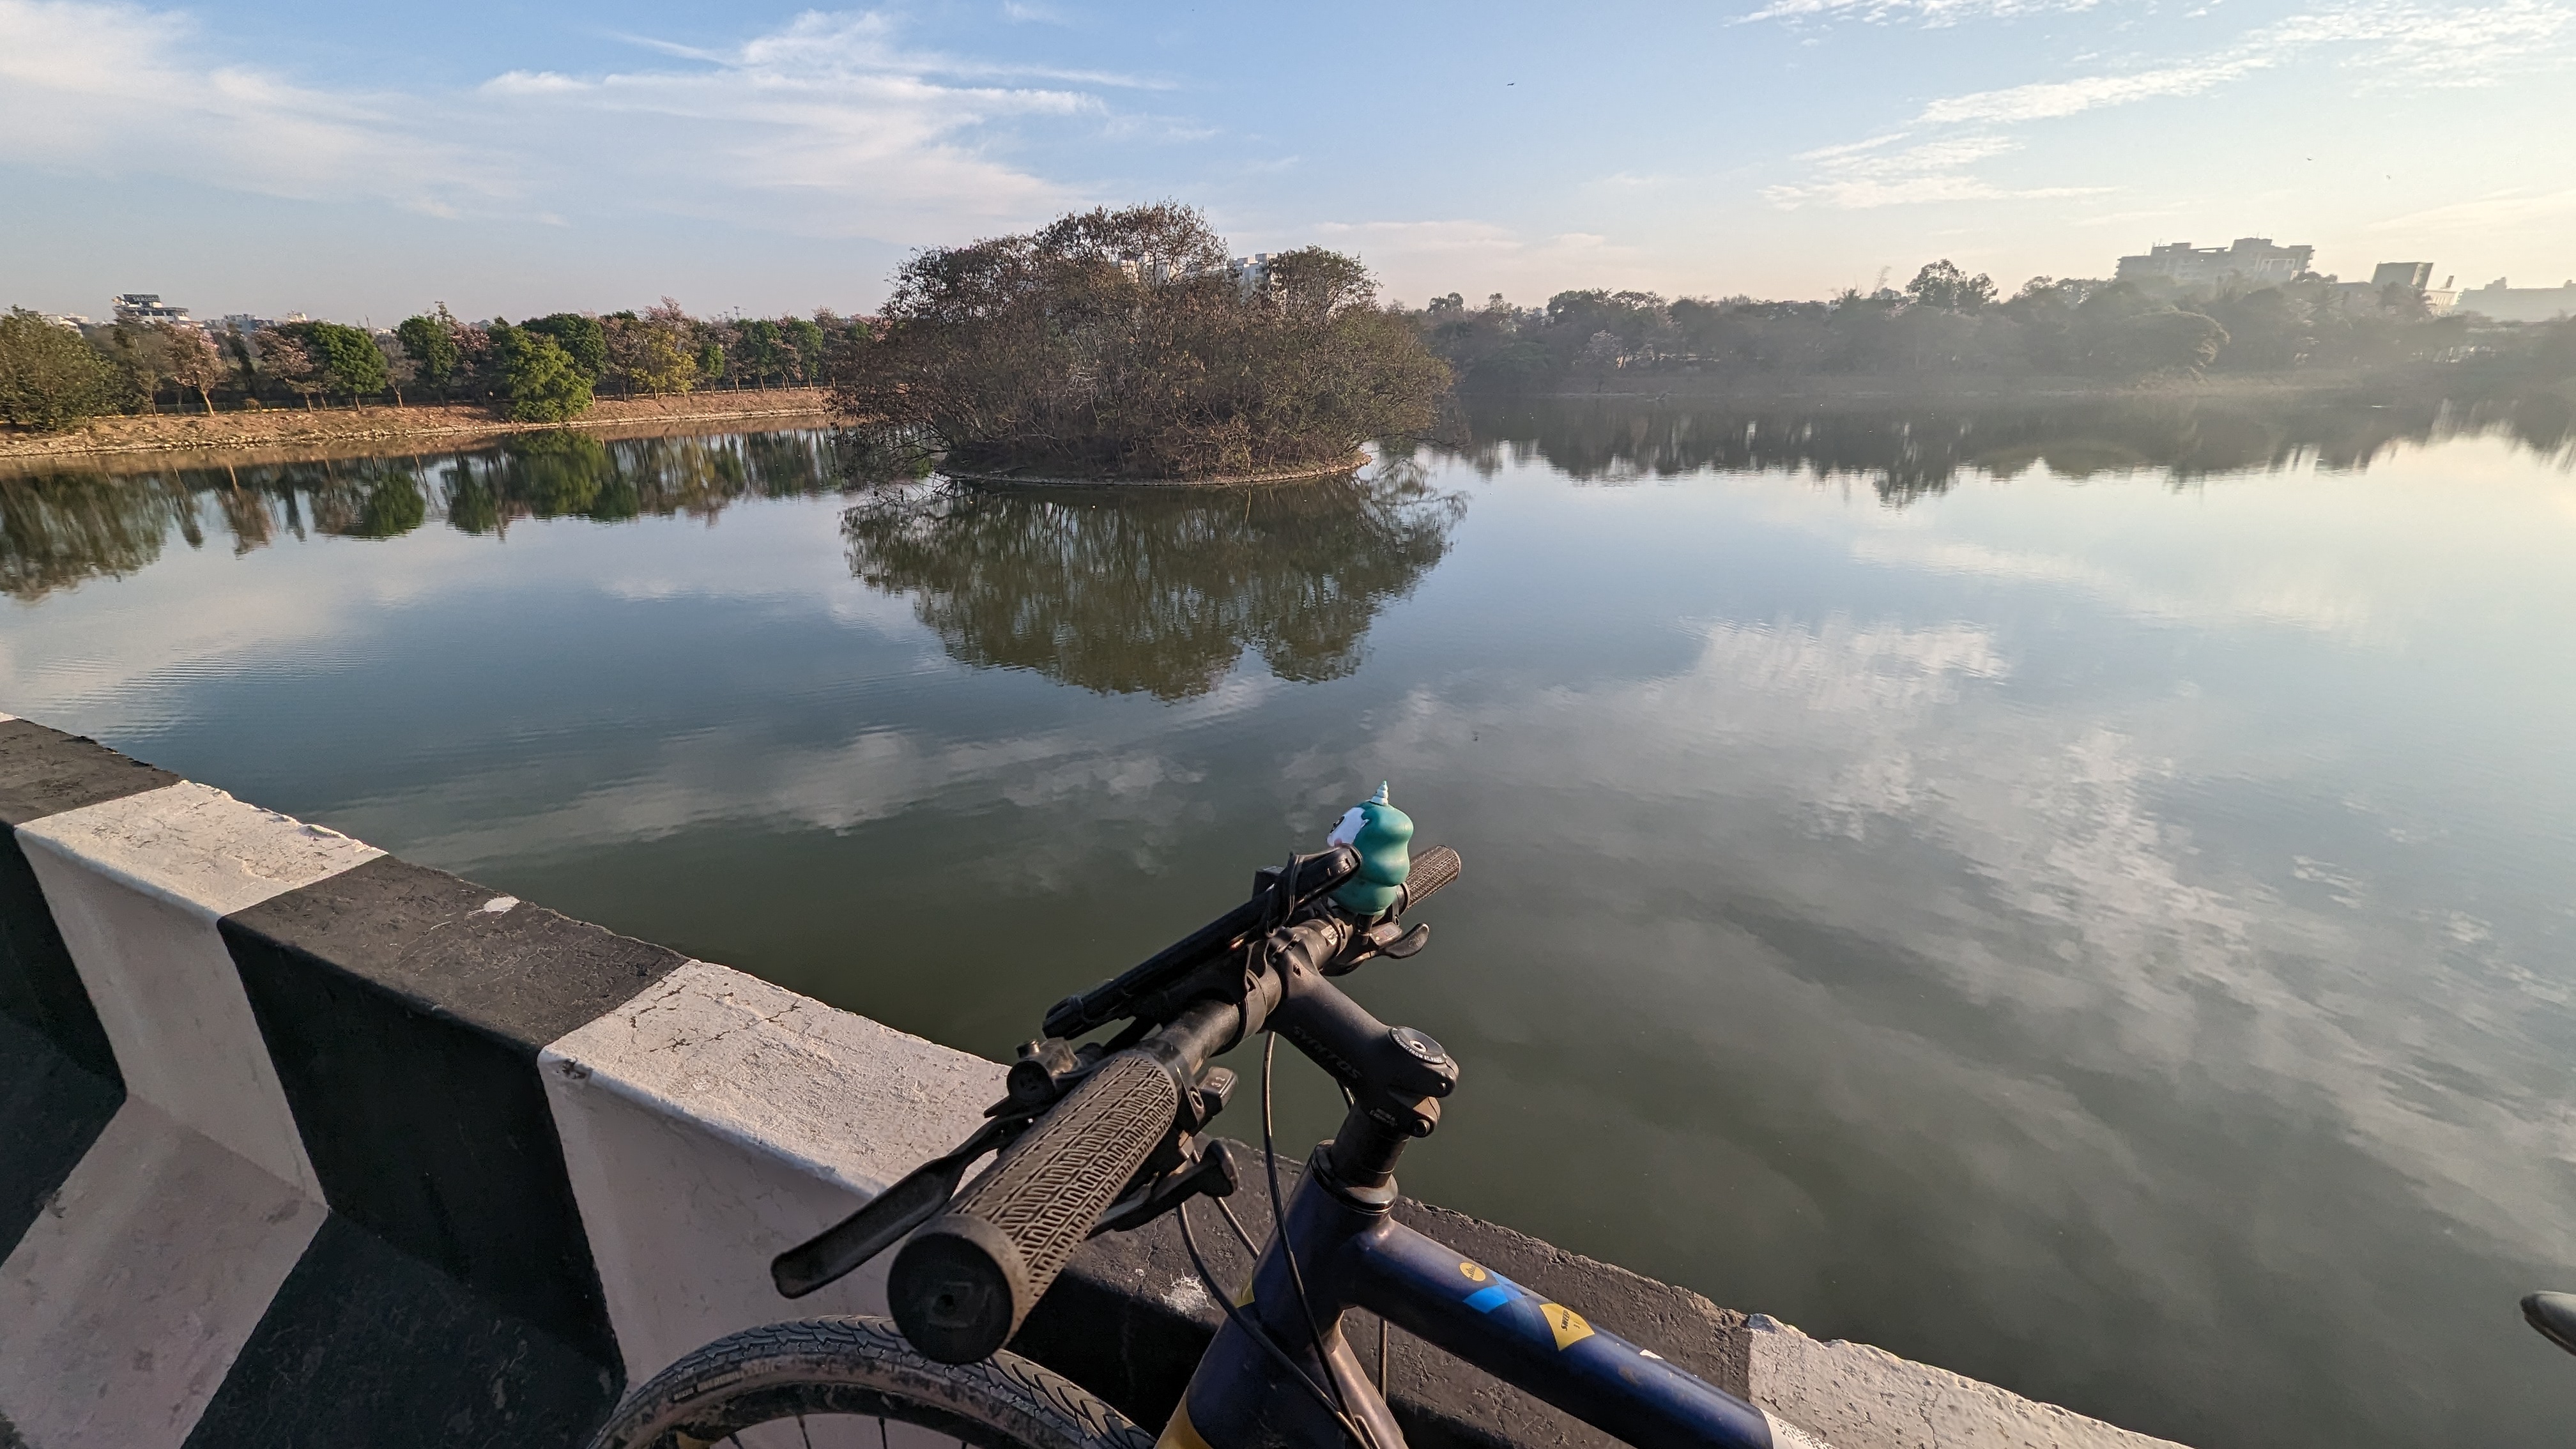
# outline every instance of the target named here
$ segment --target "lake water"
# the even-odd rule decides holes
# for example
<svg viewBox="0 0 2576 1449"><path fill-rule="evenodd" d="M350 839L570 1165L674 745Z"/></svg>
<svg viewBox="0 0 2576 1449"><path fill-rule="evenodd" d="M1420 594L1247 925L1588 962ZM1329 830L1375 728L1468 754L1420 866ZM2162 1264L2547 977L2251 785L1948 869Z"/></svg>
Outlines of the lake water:
<svg viewBox="0 0 2576 1449"><path fill-rule="evenodd" d="M131 475L0 478L0 706L485 882L980 1052L1005 1054L1049 1004L1196 925L1380 781L1469 872L1432 907L1433 949L1353 978L1355 995L1447 1043L1465 1072L1443 1129L1406 1161L1407 1189L1756 1309L2205 1447L2564 1443L2576 1405L2576 1364L2520 1325L2521 1292L2576 1283L2576 488L2564 415L2348 404L2234 410L2179 402L1972 413L1694 409L1600 402L1471 415L1454 447L1384 459L1360 481L1226 494L979 492L925 483L844 493L826 434L523 443L469 453ZM1303 1065L1282 1081L1290 1144L1320 1136L1339 1105Z"/></svg>

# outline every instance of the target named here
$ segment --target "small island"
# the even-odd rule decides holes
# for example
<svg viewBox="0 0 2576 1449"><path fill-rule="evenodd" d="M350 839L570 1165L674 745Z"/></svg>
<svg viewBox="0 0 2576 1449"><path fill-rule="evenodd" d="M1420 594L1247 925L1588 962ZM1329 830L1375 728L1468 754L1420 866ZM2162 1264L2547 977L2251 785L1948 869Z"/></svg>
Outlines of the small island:
<svg viewBox="0 0 2576 1449"><path fill-rule="evenodd" d="M934 457L951 475L1043 481L1218 483L1268 481L1349 471L1366 441L1427 430L1452 377L1405 316L1377 305L1374 279L1357 259L1317 247L1235 260L1198 210L1169 204L1070 214L1037 231L919 253L903 265L872 335L839 358L833 398L856 432L894 463L918 465Z"/></svg>

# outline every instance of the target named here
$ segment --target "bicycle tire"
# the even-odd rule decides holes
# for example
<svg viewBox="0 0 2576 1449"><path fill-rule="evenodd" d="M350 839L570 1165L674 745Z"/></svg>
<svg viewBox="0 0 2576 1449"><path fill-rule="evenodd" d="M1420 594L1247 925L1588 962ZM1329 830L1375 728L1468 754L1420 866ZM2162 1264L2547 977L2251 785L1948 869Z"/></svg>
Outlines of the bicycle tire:
<svg viewBox="0 0 2576 1449"><path fill-rule="evenodd" d="M591 1441L590 1449L685 1449L750 1443L739 1436L765 1425L807 1426L805 1421L839 1417L877 1420L878 1430L867 1446L898 1442L885 1431L888 1424L913 1425L982 1449L1152 1449L1154 1437L1069 1380L1007 1351L965 1366L938 1363L913 1350L890 1321L868 1317L837 1317L773 1324L728 1335L691 1352L628 1394ZM784 1434L783 1443L796 1445L798 1434Z"/></svg>

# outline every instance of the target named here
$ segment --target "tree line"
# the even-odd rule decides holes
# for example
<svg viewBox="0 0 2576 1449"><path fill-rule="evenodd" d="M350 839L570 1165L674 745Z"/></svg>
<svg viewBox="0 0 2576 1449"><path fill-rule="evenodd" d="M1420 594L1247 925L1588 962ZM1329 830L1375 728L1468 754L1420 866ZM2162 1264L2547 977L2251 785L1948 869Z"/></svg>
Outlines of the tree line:
<svg viewBox="0 0 2576 1449"><path fill-rule="evenodd" d="M252 328L121 321L73 328L18 307L0 317L0 423L56 431L105 415L178 410L404 402L406 397L497 403L520 421L560 421L585 411L599 394L674 394L704 387L818 386L829 380L834 355L867 336L866 323L822 309L810 316L692 318L667 296L654 308L605 314L561 312L518 322L459 320L443 303L384 332L325 321L288 321Z"/></svg>
<svg viewBox="0 0 2576 1449"><path fill-rule="evenodd" d="M2354 369L2527 353L2546 363L2551 325L2496 324L2468 314L2434 315L2420 293L2400 287L2372 293L2311 274L2280 285L2185 288L2152 281L2034 278L2005 298L1988 275L1969 275L1946 259L1925 265L1903 289L1849 290L1824 301L1765 301L1747 297L1671 299L1643 291L1576 290L1557 293L1541 308L1518 308L1497 294L1477 308L1454 292L1411 314L1429 347L1447 359L1467 387L1502 391L1540 389L1627 372L1779 377L1953 375L2078 377L2120 382L2175 375L2280 373L2304 369Z"/></svg>

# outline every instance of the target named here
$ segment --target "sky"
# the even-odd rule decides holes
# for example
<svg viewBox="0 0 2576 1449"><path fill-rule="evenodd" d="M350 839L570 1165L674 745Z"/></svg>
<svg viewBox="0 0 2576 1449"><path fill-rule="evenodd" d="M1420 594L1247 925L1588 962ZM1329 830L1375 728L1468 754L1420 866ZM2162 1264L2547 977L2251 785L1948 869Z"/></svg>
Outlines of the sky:
<svg viewBox="0 0 2576 1449"><path fill-rule="evenodd" d="M1499 292L1526 306L1568 287L1642 288L1670 295L1818 297L1947 258L2013 289L2030 275L2099 276L2152 243L2258 236L2316 245L2318 270L2365 277L2380 260L2431 260L2436 279L2554 286L2576 274L2576 0L1728 0L1710 5L1312 0L1296 7L962 0L843 10L648 0L364 6L288 0L196 5L0 0L0 303L102 316L113 292L154 291L203 315L292 312L386 325L441 300L469 317L644 306L667 294L694 313L868 311L907 252L1020 229L1075 208L1172 199L1201 207L1239 253L1320 244L1360 255L1397 300Z"/></svg>

